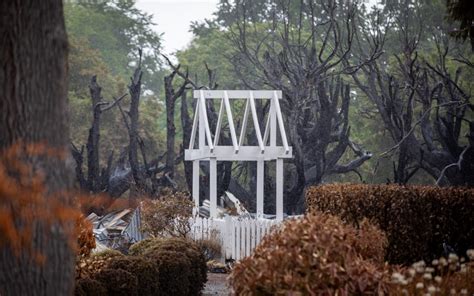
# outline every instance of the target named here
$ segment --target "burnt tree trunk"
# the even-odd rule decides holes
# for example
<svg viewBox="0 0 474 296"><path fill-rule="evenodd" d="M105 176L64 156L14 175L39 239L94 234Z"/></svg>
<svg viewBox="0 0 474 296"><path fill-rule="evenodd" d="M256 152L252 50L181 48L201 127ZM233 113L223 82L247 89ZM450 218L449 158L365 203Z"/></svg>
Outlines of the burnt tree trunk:
<svg viewBox="0 0 474 296"><path fill-rule="evenodd" d="M188 149L192 131L192 120L190 117L188 110L187 93L183 92L181 99L181 123L183 132L182 145L183 149ZM188 161L184 161L184 168L185 178L188 188L189 192L192 192L192 162Z"/></svg>
<svg viewBox="0 0 474 296"><path fill-rule="evenodd" d="M174 72L164 78L165 90L166 117L167 123L167 137L166 144L167 148L166 163L166 169L170 178L174 179L175 163L175 140L176 130L174 122L176 100L177 98L172 84L176 73Z"/></svg>
<svg viewBox="0 0 474 296"><path fill-rule="evenodd" d="M129 160L133 178L135 182L135 190L142 193L145 188L145 184L144 179L140 171L138 156L139 140L138 130L139 110L139 104L141 88L141 79L142 75L141 66L141 51L140 54L140 59L138 67L135 71L130 83L129 88L131 99L129 114L130 119L129 138ZM130 202L132 206L135 204L135 198L137 192L133 193L131 191L130 198Z"/></svg>
<svg viewBox="0 0 474 296"><path fill-rule="evenodd" d="M100 122L101 112L100 103L102 99L101 94L101 88L98 84L95 76L93 76L89 85L90 93L92 101L93 123L89 131L89 136L87 146L88 177L87 182L89 190L94 193L98 193L100 184L99 179L100 168L99 167L99 158L100 126Z"/></svg>
<svg viewBox="0 0 474 296"><path fill-rule="evenodd" d="M0 1L0 62L0 150L4 150L19 142L28 144L41 143L68 153L67 94L67 58L68 48L61 0L18 0L18 1ZM32 247L43 255L45 259L44 264L38 264L32 257L25 253L15 256L12 250L6 245L0 245L0 295L71 295L73 289L74 269L74 255L59 227L48 227L46 239L41 230L46 227L36 220L32 240ZM66 190L72 185L73 170L66 158L62 160L43 157L31 159L31 165L45 173L45 185L50 193Z"/></svg>

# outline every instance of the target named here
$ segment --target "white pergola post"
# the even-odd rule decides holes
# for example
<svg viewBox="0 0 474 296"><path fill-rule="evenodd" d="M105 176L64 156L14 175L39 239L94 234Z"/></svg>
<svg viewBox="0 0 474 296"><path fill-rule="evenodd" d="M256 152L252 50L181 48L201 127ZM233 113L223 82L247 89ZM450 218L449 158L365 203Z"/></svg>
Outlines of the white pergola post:
<svg viewBox="0 0 474 296"><path fill-rule="evenodd" d="M224 90L194 90L194 97L197 101L189 148L185 150L185 160L193 161L193 190L194 214L199 215L199 178L201 161L209 161L209 183L210 217L217 218L217 161L256 161L257 171L256 197L257 201L257 217L261 218L264 214L264 175L265 161L276 160L276 220L283 220L283 159L292 157L292 148L288 146L279 101L282 97L281 91L269 90L230 91ZM239 137L237 137L230 101L233 99L246 99L246 103ZM220 99L220 105L216 130L211 134L205 101L210 99ZM270 99L270 108L266 123L263 138L261 131L256 109L255 100ZM232 142L232 146L228 145L219 145L219 140L224 118L224 112L226 113ZM245 138L250 135L247 131L248 116L252 117L255 134L259 146L245 145ZM280 134L282 146L277 145L277 134ZM198 149L193 148L198 134Z"/></svg>
<svg viewBox="0 0 474 296"><path fill-rule="evenodd" d="M277 158L276 163L276 220L281 221L283 220L283 159L281 158Z"/></svg>
<svg viewBox="0 0 474 296"><path fill-rule="evenodd" d="M209 163L210 167L209 172L210 172L209 183L210 205L210 217L213 218L217 218L217 162L215 157L211 157Z"/></svg>
<svg viewBox="0 0 474 296"><path fill-rule="evenodd" d="M257 200L257 218L262 218L264 213L264 161L263 159L259 159L258 161L257 159L257 182L256 186Z"/></svg>
<svg viewBox="0 0 474 296"><path fill-rule="evenodd" d="M193 211L193 216L195 217L199 216L199 177L200 173L199 160L194 160L193 162L193 166L192 193L193 200L194 204Z"/></svg>

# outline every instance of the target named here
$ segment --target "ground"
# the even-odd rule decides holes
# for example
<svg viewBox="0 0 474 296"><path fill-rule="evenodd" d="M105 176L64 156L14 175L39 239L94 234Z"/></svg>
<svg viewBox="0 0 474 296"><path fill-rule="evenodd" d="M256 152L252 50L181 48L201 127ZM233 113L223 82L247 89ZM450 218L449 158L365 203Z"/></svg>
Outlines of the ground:
<svg viewBox="0 0 474 296"><path fill-rule="evenodd" d="M218 273L208 273L208 280L206 284L205 288L203 292L203 296L209 296L214 295L223 296L230 295L230 290L228 286L227 287L227 282L226 277L227 279L228 274Z"/></svg>

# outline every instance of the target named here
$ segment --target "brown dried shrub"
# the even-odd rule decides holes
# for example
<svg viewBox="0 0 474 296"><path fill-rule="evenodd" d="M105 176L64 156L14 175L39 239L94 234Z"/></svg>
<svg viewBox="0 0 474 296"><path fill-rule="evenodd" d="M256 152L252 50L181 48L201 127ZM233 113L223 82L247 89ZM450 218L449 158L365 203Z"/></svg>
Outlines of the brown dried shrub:
<svg viewBox="0 0 474 296"><path fill-rule="evenodd" d="M107 264L107 269L121 269L129 272L137 278L138 282L138 286L137 291L138 295L143 296L161 295L160 291L159 282L159 273L158 266L154 262L139 256L116 256L111 259Z"/></svg>
<svg viewBox="0 0 474 296"><path fill-rule="evenodd" d="M450 244L460 255L473 245L474 237L474 189L460 188L441 188L430 186L367 185L363 184L334 184L308 188L306 195L306 200L309 213L319 211L336 215L340 217L346 222L355 225L364 218L374 221L386 233L389 243L385 259L391 263L408 265L422 259L428 262L444 254L443 243Z"/></svg>
<svg viewBox="0 0 474 296"><path fill-rule="evenodd" d="M157 252L169 251L174 252L187 259L191 265L188 275L189 286L188 290L190 295L198 295L203 288L207 280L207 266L205 257L198 245L193 240L182 238L169 238L165 239L156 239L149 243L149 247L144 249L143 255L147 257ZM163 272L160 268L160 275Z"/></svg>
<svg viewBox="0 0 474 296"><path fill-rule="evenodd" d="M88 257L93 249L96 247L95 236L94 238L92 223L88 220L87 220L85 216L81 214L81 215L77 217L76 222L76 229L75 231L77 235L78 255L80 257Z"/></svg>
<svg viewBox="0 0 474 296"><path fill-rule="evenodd" d="M98 281L94 280L90 278L83 278L85 279L80 279L76 281L75 289L74 294L76 296L107 296L107 290L103 284Z"/></svg>
<svg viewBox="0 0 474 296"><path fill-rule="evenodd" d="M89 257L80 258L76 263L76 279L90 277L104 269L111 260L116 257L123 257L123 254L115 250L108 250L94 254Z"/></svg>
<svg viewBox="0 0 474 296"><path fill-rule="evenodd" d="M377 258L383 258L384 234L374 226L368 226L368 222L364 222L363 231L345 224L337 217L320 213L307 215L301 219L287 221L277 230L263 239L262 243L257 247L252 255L245 258L236 264L231 273L230 282L236 295L371 295L388 292L389 287L389 272L388 267L380 262L376 263ZM368 248L369 242L379 246ZM375 237L383 239L373 241ZM365 234L370 231L370 235Z"/></svg>
<svg viewBox="0 0 474 296"><path fill-rule="evenodd" d="M177 237L185 237L191 230L189 222L189 219L192 215L193 204L190 197L189 193L185 192L178 192L164 191L159 199L143 199L141 203L142 230L152 237L166 237L170 236Z"/></svg>
<svg viewBox="0 0 474 296"><path fill-rule="evenodd" d="M122 269L110 269L106 268L101 270L92 277L92 279L96 280L106 287L108 295L112 296L138 296L138 280L136 276L129 272Z"/></svg>
<svg viewBox="0 0 474 296"><path fill-rule="evenodd" d="M198 295L200 294L191 294L190 287L190 278L189 274L192 267L191 263L188 258L181 253L172 251L156 250L147 254L147 258L148 258L157 264L160 275L158 279L161 292L162 295L173 295L177 296Z"/></svg>
<svg viewBox="0 0 474 296"><path fill-rule="evenodd" d="M206 262L212 260L218 259L221 255L222 247L220 242L218 239L211 236L210 238L200 239L196 241L197 244L202 254L204 254Z"/></svg>

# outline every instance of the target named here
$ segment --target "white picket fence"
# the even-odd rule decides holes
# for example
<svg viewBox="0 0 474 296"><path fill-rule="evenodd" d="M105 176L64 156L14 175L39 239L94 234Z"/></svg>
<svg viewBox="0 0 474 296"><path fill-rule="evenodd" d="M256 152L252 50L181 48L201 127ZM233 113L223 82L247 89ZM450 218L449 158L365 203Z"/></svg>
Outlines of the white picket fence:
<svg viewBox="0 0 474 296"><path fill-rule="evenodd" d="M244 257L249 256L255 247L259 244L263 237L281 222L275 220L261 219L241 219L227 216L223 219L201 218L199 217L190 219L191 229L191 236L195 239L199 239L214 238L220 241L222 248L222 252L225 259L230 259L239 260Z"/></svg>

